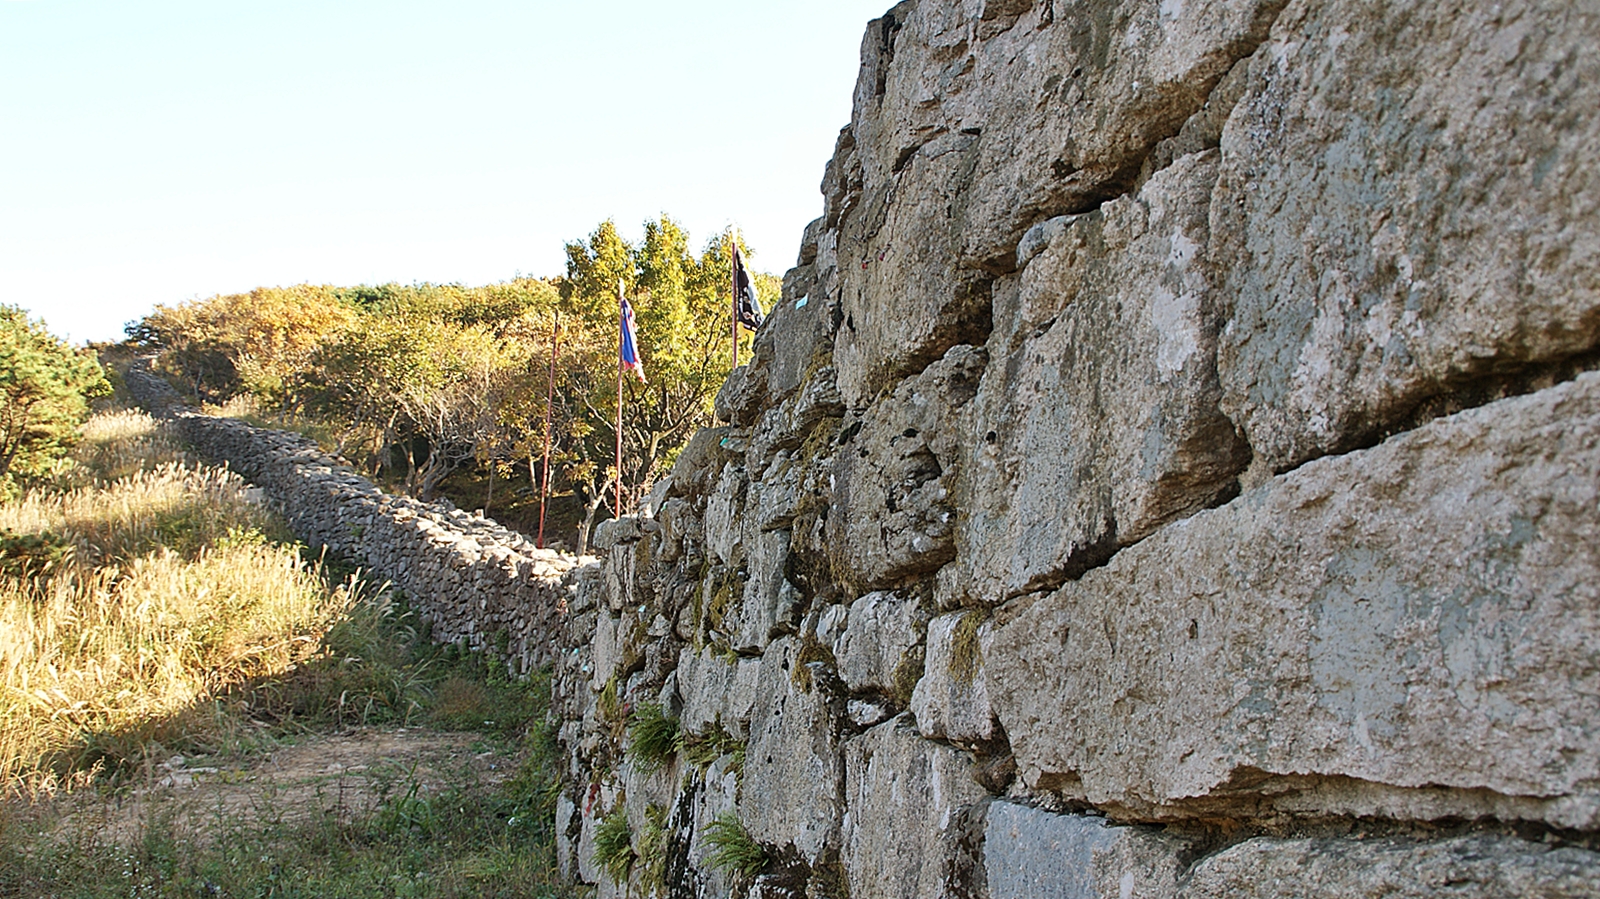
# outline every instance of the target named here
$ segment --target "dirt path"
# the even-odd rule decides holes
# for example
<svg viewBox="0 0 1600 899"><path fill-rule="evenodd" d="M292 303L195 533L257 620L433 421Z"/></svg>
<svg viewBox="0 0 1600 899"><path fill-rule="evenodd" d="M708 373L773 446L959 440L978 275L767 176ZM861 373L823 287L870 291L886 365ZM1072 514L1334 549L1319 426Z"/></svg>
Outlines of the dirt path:
<svg viewBox="0 0 1600 899"><path fill-rule="evenodd" d="M506 751L485 744L479 734L403 729L365 729L337 735L309 735L279 746L265 756L240 761L173 756L152 771L143 784L117 796L96 796L86 791L31 808L34 826L73 838L92 833L98 840L123 844L138 839L147 821L171 820L172 832L201 845L237 826L299 825L331 816L347 821L373 811L386 796L429 798L450 786L495 784L513 775L517 761Z"/></svg>

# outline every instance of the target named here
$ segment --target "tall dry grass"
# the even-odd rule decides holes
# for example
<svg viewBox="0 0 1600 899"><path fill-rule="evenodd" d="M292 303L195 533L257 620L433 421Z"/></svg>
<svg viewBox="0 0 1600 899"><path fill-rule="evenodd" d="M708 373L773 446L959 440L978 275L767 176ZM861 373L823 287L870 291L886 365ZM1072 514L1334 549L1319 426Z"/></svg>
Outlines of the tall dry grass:
<svg viewBox="0 0 1600 899"><path fill-rule="evenodd" d="M0 784L12 791L50 788L105 765L128 765L164 744L215 738L216 716L207 707L234 685L280 674L316 652L325 631L354 601L354 587L331 588L292 546L274 542L282 528L235 474L186 461L156 423L138 414L112 413L91 420L65 489L40 489L0 506L0 554L13 549L0 572Z"/></svg>

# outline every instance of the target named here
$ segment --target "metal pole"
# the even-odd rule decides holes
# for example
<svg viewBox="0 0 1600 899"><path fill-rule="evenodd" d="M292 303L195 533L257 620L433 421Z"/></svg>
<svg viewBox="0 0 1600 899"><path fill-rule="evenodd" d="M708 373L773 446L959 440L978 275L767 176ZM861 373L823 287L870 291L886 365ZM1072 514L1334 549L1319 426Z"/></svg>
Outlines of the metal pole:
<svg viewBox="0 0 1600 899"><path fill-rule="evenodd" d="M739 301L737 272L738 268L738 255L737 240L734 234L730 229L730 277L731 281L730 304L731 344L731 360L730 377L738 365L738 318L737 314Z"/></svg>
<svg viewBox="0 0 1600 899"><path fill-rule="evenodd" d="M621 349L626 324L623 315L621 303L623 298L623 282L619 279L618 286L619 308L619 343L617 379L616 453L615 458L616 484L616 502L614 516L620 518L622 514L622 420L623 398L623 366Z"/></svg>

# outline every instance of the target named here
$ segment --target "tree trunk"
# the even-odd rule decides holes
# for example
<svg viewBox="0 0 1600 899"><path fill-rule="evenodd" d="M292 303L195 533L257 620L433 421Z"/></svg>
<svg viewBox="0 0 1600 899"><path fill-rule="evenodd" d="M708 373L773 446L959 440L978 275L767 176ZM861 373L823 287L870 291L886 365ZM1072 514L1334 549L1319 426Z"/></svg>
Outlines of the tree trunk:
<svg viewBox="0 0 1600 899"><path fill-rule="evenodd" d="M485 501L483 509L483 516L489 517L492 500L496 467L492 460L488 463L488 482Z"/></svg>
<svg viewBox="0 0 1600 899"><path fill-rule="evenodd" d="M607 495L614 482L615 477L608 477L598 489L592 492L587 492L584 502L585 515L578 529L575 554L581 557L587 550L589 538L598 510L604 503Z"/></svg>

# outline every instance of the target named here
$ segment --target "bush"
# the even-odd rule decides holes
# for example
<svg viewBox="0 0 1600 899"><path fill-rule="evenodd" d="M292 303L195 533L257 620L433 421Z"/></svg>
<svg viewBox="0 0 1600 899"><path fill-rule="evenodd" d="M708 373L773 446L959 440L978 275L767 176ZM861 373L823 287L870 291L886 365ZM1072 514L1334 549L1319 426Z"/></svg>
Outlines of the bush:
<svg viewBox="0 0 1600 899"><path fill-rule="evenodd" d="M637 856L631 845L632 835L625 809L620 807L601 819L596 829L594 843L594 859L615 883L622 884L627 880Z"/></svg>
<svg viewBox="0 0 1600 899"><path fill-rule="evenodd" d="M89 415L88 399L110 393L110 386L93 352L77 351L47 331L42 321L30 320L21 308L0 305L0 484L9 489L14 476L33 477L48 475L79 437L77 428Z"/></svg>
<svg viewBox="0 0 1600 899"><path fill-rule="evenodd" d="M631 753L641 773L651 774L672 761L680 748L678 719L666 715L661 705L654 703L641 703L632 714L629 729Z"/></svg>
<svg viewBox="0 0 1600 899"><path fill-rule="evenodd" d="M751 837L734 812L729 811L716 816L706 830L705 841L713 850L707 857L707 863L714 868L726 871L745 882L753 881L767 866L769 859L766 849Z"/></svg>

